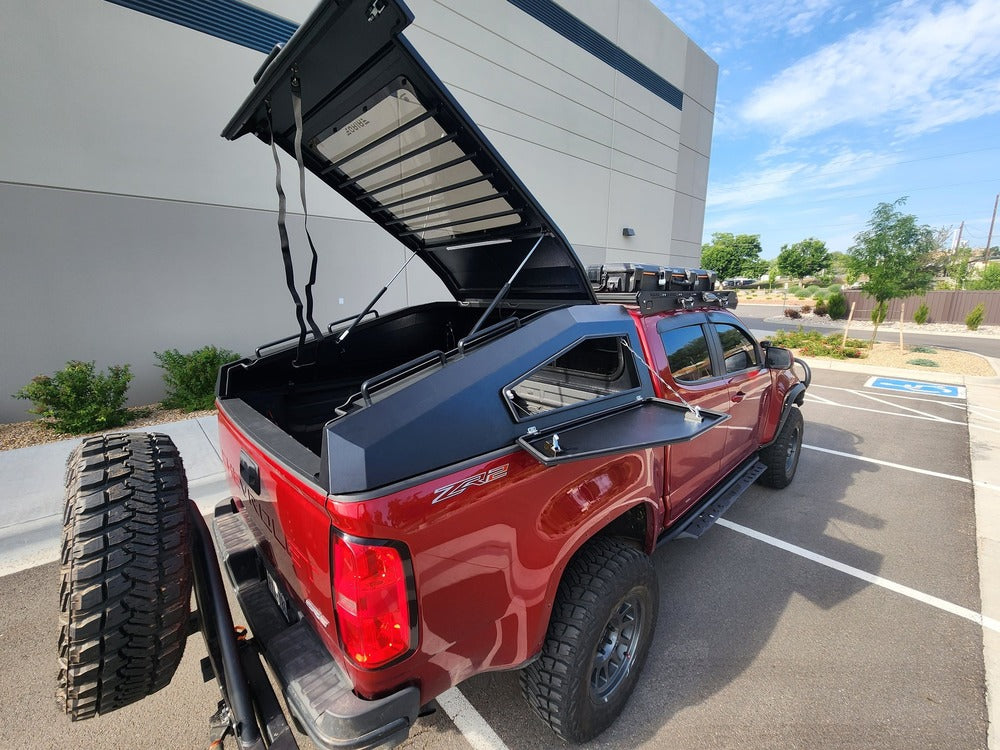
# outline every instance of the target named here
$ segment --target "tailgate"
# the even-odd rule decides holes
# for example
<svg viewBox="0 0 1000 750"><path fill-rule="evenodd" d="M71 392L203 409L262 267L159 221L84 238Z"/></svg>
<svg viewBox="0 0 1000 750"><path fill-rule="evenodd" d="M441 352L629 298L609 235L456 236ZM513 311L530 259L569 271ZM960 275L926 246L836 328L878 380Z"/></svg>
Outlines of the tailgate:
<svg viewBox="0 0 1000 750"><path fill-rule="evenodd" d="M287 454L294 449L262 431L258 421L268 424L273 431L290 442L296 442L238 399L219 401L220 446L229 481L243 516L252 530L270 573L278 578L298 606L313 622L331 648L336 644L330 573L331 520L325 508L326 494L322 488L308 481L298 468L290 465ZM318 469L318 458L300 446L305 453L311 455ZM260 441L261 435L272 439Z"/></svg>

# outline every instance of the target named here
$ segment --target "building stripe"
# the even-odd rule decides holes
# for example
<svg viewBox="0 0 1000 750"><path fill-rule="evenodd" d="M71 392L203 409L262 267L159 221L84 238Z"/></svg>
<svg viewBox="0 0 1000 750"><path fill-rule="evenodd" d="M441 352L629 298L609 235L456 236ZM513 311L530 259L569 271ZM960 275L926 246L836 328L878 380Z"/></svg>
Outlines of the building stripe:
<svg viewBox="0 0 1000 750"><path fill-rule="evenodd" d="M267 53L277 44L284 44L298 27L294 23L238 0L106 0L111 3L147 14L236 44Z"/></svg>
<svg viewBox="0 0 1000 750"><path fill-rule="evenodd" d="M276 44L285 44L297 28L295 23L238 0L106 0L111 3L134 10L268 54ZM507 0L512 4L567 39L628 77L662 100L679 109L683 109L683 92L658 74L551 0Z"/></svg>
<svg viewBox="0 0 1000 750"><path fill-rule="evenodd" d="M565 38L609 65L666 102L679 109L683 109L683 92L665 79L579 19L551 0L507 0L512 4Z"/></svg>

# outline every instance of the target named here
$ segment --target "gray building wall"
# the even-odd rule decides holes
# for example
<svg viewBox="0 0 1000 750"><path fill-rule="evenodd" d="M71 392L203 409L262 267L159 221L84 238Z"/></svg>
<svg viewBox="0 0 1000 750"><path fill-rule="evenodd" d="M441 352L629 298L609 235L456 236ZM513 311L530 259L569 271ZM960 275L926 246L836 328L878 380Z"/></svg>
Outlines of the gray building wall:
<svg viewBox="0 0 1000 750"><path fill-rule="evenodd" d="M0 420L25 419L29 403L8 397L35 374L57 370L69 359L97 360L98 366L129 361L135 374L130 401L145 404L163 395L153 351L216 344L248 354L259 344L295 331L277 243L273 166L269 149L250 137L228 144L217 135L248 91L263 54L102 0L0 0L6 34L0 50L5 115L0 122ZM671 105L504 0L409 0L417 21L405 32L575 245L584 263L624 261L696 266L699 256L718 67L647 0L559 0L566 9L686 93L682 110ZM310 229L321 253L316 320L330 321L358 311L405 259L402 248L341 198L309 176ZM383 311L448 296L436 276L413 263L378 305ZM274 0L256 5L299 23L312 8L312 0ZM290 220L300 283L308 267L300 216ZM293 161L285 160L283 172L291 210L298 210ZM625 225L636 229L635 237L622 237Z"/></svg>

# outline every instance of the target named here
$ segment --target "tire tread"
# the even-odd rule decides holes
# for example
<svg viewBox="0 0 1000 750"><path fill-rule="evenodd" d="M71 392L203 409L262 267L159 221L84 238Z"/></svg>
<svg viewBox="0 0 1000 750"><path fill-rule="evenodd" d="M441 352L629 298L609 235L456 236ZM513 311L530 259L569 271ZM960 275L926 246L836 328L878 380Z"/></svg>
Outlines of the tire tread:
<svg viewBox="0 0 1000 750"><path fill-rule="evenodd" d="M584 546L566 569L558 590L545 642L538 658L519 672L519 679L522 692L528 704L538 717L563 739L572 742L585 741L598 734L613 721L614 716L596 725L582 726L579 711L573 710L589 700L588 680L574 679L574 672L578 671L581 641L596 628L603 629L604 622L595 611L606 597L612 596L624 580L636 579L650 587L652 598L650 634L655 627L658 592L654 571L647 555L635 546L611 537L598 537ZM622 704L632 690L630 685L619 699ZM641 666L644 652L637 665L637 673Z"/></svg>
<svg viewBox="0 0 1000 750"><path fill-rule="evenodd" d="M191 579L186 481L179 453L167 435L126 433L87 438L68 456L66 472L66 496L60 565L59 702L74 721L106 713L139 700L167 686L183 654L190 608Z"/></svg>
<svg viewBox="0 0 1000 750"><path fill-rule="evenodd" d="M757 480L762 485L776 489L783 489L791 483L797 468L798 456L790 476L786 474L785 465L786 454L796 426L799 432L799 458L801 454L801 439L804 422L800 410L793 406L791 411L776 440L760 452L760 459L768 468Z"/></svg>

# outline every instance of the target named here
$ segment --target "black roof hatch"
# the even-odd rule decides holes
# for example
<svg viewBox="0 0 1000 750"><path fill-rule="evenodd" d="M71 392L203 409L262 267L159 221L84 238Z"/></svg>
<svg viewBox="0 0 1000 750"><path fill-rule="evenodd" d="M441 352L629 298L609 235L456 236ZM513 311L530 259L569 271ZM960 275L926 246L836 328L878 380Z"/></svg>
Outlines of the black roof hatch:
<svg viewBox="0 0 1000 750"><path fill-rule="evenodd" d="M293 155L295 131L291 91L293 77L300 81L303 119L302 145L305 166L425 261L458 300L492 300L542 235L544 239L513 284L506 300L545 305L596 302L585 271L564 235L401 33L414 17L401 0L325 0L262 71L254 89L222 133L229 140L251 133L268 143L271 131L278 146Z"/></svg>

